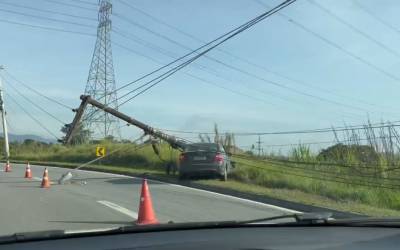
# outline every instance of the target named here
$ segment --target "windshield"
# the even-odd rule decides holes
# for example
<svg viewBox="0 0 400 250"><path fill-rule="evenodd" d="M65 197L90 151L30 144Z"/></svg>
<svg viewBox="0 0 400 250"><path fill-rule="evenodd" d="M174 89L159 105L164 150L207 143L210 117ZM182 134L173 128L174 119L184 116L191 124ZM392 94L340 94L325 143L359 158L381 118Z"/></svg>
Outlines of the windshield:
<svg viewBox="0 0 400 250"><path fill-rule="evenodd" d="M397 69L400 56L399 1L354 1L286 0L188 1L68 0L0 1L1 19L0 75L1 157L0 186L0 235L48 230L64 230L71 232L106 229L130 225L138 226L169 223L219 221L259 221L264 218L313 212L332 213L332 218L400 216L400 145L398 113L400 74Z"/></svg>

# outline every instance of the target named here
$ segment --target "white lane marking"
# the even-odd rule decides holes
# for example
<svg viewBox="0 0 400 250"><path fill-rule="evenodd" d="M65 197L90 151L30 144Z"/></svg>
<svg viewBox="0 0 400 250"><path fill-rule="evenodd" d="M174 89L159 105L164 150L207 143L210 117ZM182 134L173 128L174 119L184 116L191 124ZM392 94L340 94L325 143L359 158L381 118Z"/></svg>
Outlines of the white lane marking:
<svg viewBox="0 0 400 250"><path fill-rule="evenodd" d="M173 184L161 181L150 179L148 177L148 180L172 186L198 191L211 194L217 196L219 196L234 199L240 201L259 205L273 209L278 210L289 213L302 213L302 212L295 210L289 209L282 207L277 206L256 201L251 200L243 198L241 198L230 195L223 194L211 191L189 187L177 184ZM128 178L136 179L140 179L142 178L135 177L119 174L101 172L97 171L85 170L73 170L75 171L79 171L89 173L98 173L111 176L123 177ZM72 170L72 169L63 168L61 167L51 167L54 168ZM35 166L39 166L41 165L37 165Z"/></svg>
<svg viewBox="0 0 400 250"><path fill-rule="evenodd" d="M119 212L135 219L137 219L138 215L136 212L129 210L125 208L114 203L107 201L101 200L96 202L106 206Z"/></svg>
<svg viewBox="0 0 400 250"><path fill-rule="evenodd" d="M219 196L229 198L240 201L245 202L251 203L264 206L269 208L286 212L291 213L302 213L302 212L295 210L285 208L273 205L255 201L237 197L229 195L219 193L206 190L199 189L185 186L180 185L176 184L165 183L166 184L170 184L169 185L198 191L215 195L215 196ZM164 183L165 182L156 181L162 183Z"/></svg>

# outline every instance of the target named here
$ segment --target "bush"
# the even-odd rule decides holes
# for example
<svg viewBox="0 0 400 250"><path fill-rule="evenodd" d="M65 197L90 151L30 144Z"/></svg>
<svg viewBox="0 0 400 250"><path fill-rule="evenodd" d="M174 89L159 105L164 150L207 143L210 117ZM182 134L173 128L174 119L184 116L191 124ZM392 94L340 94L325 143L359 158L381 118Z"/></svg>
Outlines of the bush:
<svg viewBox="0 0 400 250"><path fill-rule="evenodd" d="M352 163L367 165L378 165L380 162L380 157L373 147L365 145L351 145L337 144L321 151L317 156L317 160L322 161L329 162L333 162L345 164L354 164Z"/></svg>

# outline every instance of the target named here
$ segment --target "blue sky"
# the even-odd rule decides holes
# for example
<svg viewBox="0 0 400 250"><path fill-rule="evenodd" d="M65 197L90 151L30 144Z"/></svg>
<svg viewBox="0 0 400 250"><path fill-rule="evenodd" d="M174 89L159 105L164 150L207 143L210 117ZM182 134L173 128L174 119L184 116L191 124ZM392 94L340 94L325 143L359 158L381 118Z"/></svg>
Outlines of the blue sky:
<svg viewBox="0 0 400 250"><path fill-rule="evenodd" d="M314 0L319 4L363 33L356 32L307 0L300 0L280 12L284 15L274 15L222 45L219 50L213 51L208 55L250 74L233 70L206 58L202 58L120 109L139 120L160 128L197 131L211 131L215 121L222 131L257 132L307 129L365 123L368 117L374 122L390 120L397 121L400 113L397 109L399 105L400 75L398 71L400 59L400 21L398 15L400 3L394 0ZM58 4L62 0L14 0L0 0L0 26L1 34L0 62L12 75L43 93L71 106L79 106L79 96L84 90L96 37L37 29L3 22L1 20L53 27L94 34L96 30L97 6L77 1L64 2L83 7L79 8ZM280 2L275 0L238 0L232 1L188 0L126 0L131 5L203 41L208 41L245 22ZM163 49L173 57L167 56L112 32L113 41L154 59L161 63L167 63L177 56L185 54L188 50L113 16L113 28L129 36L134 35ZM121 86L153 70L161 65L140 55L113 45L114 66L117 86ZM151 30L191 48L197 48L201 43L151 19L125 5L118 0L113 0L113 11ZM18 134L31 133L51 137L5 96L11 131ZM17 87L31 99L65 122L71 122L74 114L51 103L11 81ZM331 135L263 136L264 144L280 144L333 139ZM26 102L25 107L53 132L61 136L59 123ZM65 13L87 18L66 17L3 4L9 3ZM73 25L9 13L3 10L18 12L79 23L87 26ZM239 145L250 145L256 141L256 137L241 137L237 139ZM123 136L130 139L140 132L132 128L123 128ZM4 89L21 103L25 102L6 83ZM274 86L270 81L282 84L285 88ZM190 75L207 80L211 84L200 81ZM300 26L313 31L314 35L304 30ZM371 12L365 12L357 3ZM96 4L96 0L84 0ZM265 70L277 72L280 76ZM244 58L247 62L236 58Z"/></svg>

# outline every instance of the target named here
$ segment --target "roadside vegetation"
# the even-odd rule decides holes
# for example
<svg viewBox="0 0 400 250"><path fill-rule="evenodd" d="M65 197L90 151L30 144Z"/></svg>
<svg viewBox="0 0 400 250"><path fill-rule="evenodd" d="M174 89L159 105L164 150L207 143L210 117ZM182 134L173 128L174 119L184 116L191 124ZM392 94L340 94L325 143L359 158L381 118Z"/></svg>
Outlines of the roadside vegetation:
<svg viewBox="0 0 400 250"><path fill-rule="evenodd" d="M400 173L399 138L393 126L385 126L378 129L369 124L362 129L344 130L339 137L339 132L335 132L336 143L317 152L313 152L308 145L300 144L296 147L292 147L288 155L278 155L274 154L258 156L235 147L234 134L219 135L217 125L214 130L216 135L213 139L208 135L199 135L201 141L217 141L225 146L231 154L236 166L229 176L229 181L225 183L217 180L194 180L202 184L221 187L239 191L265 195L276 198L300 202L347 211L376 215L400 215ZM93 164L93 168L98 170L132 174L148 173L152 175L175 180L176 176L167 176L165 172L169 163L176 167L179 152L164 143L157 143L156 151L152 143L136 144L128 141L118 142L111 140L98 141L91 144L78 144L71 146L65 146L57 144L49 144L28 140L22 143L12 143L10 148L13 160L37 162L52 162L59 165L72 167L95 159L95 146L105 146L108 156Z"/></svg>
<svg viewBox="0 0 400 250"><path fill-rule="evenodd" d="M121 166L130 168L139 167L145 167L151 169L163 169L167 163L171 162L175 164L178 156L179 152L171 148L168 144L162 143L157 145L159 155L155 154L151 144L144 142L144 144L136 144L128 141L120 142L105 140L90 144L83 144L70 146L66 146L58 144L48 144L30 140L26 140L22 143L10 143L10 152L12 160L44 162L58 162L82 164L94 160L96 158L96 146L105 147L107 157L99 160L94 164L99 165L106 165Z"/></svg>

